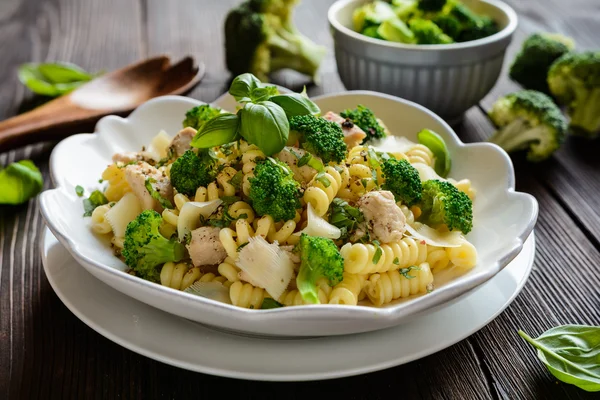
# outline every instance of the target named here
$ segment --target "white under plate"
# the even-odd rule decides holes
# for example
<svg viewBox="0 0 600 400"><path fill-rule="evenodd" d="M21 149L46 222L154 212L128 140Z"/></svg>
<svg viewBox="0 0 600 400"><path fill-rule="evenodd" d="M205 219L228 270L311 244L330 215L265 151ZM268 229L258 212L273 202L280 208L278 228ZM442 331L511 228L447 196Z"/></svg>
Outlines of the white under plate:
<svg viewBox="0 0 600 400"><path fill-rule="evenodd" d="M73 259L69 253L46 228L41 248L44 267L48 280L63 303L79 318L98 333L131 350L156 360L185 369L220 376L243 379L277 381L297 381L338 378L376 371L403 364L426 356L448 347L469 336L487 324L510 304L523 287L531 271L535 250L535 240L533 231L519 255L504 269L489 281L451 303L396 327L367 333L330 337L295 339L277 338L269 339L226 333L167 313L127 296L96 279Z"/></svg>

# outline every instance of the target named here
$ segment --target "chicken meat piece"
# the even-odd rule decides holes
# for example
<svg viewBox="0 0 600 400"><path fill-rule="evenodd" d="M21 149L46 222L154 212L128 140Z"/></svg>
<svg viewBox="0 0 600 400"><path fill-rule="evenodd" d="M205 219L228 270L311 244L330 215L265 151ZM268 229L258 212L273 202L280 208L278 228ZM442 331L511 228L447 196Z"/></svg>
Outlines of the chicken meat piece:
<svg viewBox="0 0 600 400"><path fill-rule="evenodd" d="M197 228L191 232L191 240L187 246L192 262L196 266L215 265L223 262L227 255L226 251L219 238L220 227L206 227Z"/></svg>
<svg viewBox="0 0 600 400"><path fill-rule="evenodd" d="M317 171L311 167L307 165L300 167L297 165L300 158L306 154L306 151L295 147L285 147L283 150L275 155L276 158L281 161L288 165L294 174L294 179L300 182L307 182L311 181L313 177L317 174Z"/></svg>
<svg viewBox="0 0 600 400"><path fill-rule="evenodd" d="M169 147L170 150L174 156L179 157L188 150L191 149L191 141L195 136L197 132L196 130L190 127L187 127L183 129L173 138Z"/></svg>
<svg viewBox="0 0 600 400"><path fill-rule="evenodd" d="M158 200L153 198L146 188L146 180L150 178L152 187L165 199L172 202L174 194L172 186L169 180L164 173L158 170L154 167L143 161L141 161L136 164L129 165L125 167L125 177L134 194L138 197L142 206L143 210L147 210L152 209L159 212L163 212L163 208Z"/></svg>
<svg viewBox="0 0 600 400"><path fill-rule="evenodd" d="M130 163L139 161L139 156L137 152L123 152L121 153L117 153L113 155L112 160L115 163L119 163L128 164Z"/></svg>
<svg viewBox="0 0 600 400"><path fill-rule="evenodd" d="M344 134L344 140L349 150L354 147L360 145L365 138L366 134L362 129L353 123L350 119L346 119L337 114L333 112L329 111L323 117L327 120L338 123L341 127Z"/></svg>
<svg viewBox="0 0 600 400"><path fill-rule="evenodd" d="M360 210L363 214L369 230L375 239L379 240L382 243L388 243L397 242L401 240L406 229L406 218L403 212L397 205L393 194L389 191L373 191L364 195L358 200L357 204Z"/></svg>

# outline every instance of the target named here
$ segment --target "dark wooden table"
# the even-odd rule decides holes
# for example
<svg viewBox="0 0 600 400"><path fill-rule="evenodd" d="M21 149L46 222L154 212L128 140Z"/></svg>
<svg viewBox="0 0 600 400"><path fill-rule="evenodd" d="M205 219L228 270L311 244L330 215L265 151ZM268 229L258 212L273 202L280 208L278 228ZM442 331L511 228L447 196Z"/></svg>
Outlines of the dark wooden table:
<svg viewBox="0 0 600 400"><path fill-rule="evenodd" d="M516 331L521 328L534 336L553 326L566 323L600 324L600 143L571 139L550 161L534 166L515 156L518 189L535 195L540 203L535 266L527 285L511 306L482 330L450 348L410 364L367 375L338 380L304 383L267 383L225 379L186 371L148 359L114 344L83 324L58 299L44 275L38 247L44 227L35 199L20 207L0 207L0 399L94 398L202 398L217 388L219 395L240 398L317 398L335 395L346 399L383 398L513 399L594 398L573 386L557 383L536 358L533 349L519 338ZM207 75L191 96L210 102L227 89L228 74L224 66L222 24L225 13L236 0L0 0L0 118L10 117L29 104L31 97L17 80L16 67L23 62L49 60L72 61L89 70L111 70L151 55L167 53L176 57L192 54L207 64ZM510 59L526 35L537 30L559 31L575 38L580 49L598 48L600 4L599 0L510 0L520 17L520 26L510 50ZM494 90L479 106L471 109L457 131L464 141L479 141L494 131L484 113L496 97L517 88L504 75ZM304 0L295 17L301 30L315 40L332 48L325 14L332 0ZM44 143L0 155L0 166L24 158L32 158L43 172L49 188L48 159L54 143ZM344 90L337 75L332 50L321 67L322 86L309 88L310 95ZM297 88L303 82L297 74L278 74L275 82Z"/></svg>

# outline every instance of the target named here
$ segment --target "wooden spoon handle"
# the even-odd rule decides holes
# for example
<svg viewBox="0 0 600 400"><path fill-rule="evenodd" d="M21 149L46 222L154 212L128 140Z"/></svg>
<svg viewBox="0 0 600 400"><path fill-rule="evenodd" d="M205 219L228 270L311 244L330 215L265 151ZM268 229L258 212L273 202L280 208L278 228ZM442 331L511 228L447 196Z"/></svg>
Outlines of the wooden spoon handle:
<svg viewBox="0 0 600 400"><path fill-rule="evenodd" d="M62 99L57 99L28 112L19 115L0 122L0 152L11 150L24 145L50 140L56 140L64 138L90 126L93 129L94 124L98 118L90 114L89 110L84 110L78 107L75 107L69 102Z"/></svg>

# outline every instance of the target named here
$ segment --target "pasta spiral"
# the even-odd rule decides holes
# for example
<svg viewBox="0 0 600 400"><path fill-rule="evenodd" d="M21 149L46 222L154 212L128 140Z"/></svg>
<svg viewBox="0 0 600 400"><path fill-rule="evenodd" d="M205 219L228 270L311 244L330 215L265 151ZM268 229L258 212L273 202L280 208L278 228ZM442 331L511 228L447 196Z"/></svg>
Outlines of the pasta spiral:
<svg viewBox="0 0 600 400"><path fill-rule="evenodd" d="M218 282L228 286L231 284L224 276L217 275L213 273L207 273L203 274L198 267L191 268L185 263L180 263L166 262L161 269L160 277L161 285L173 288L179 290L183 290L190 286L196 281L205 282Z"/></svg>
<svg viewBox="0 0 600 400"><path fill-rule="evenodd" d="M265 158L264 154L257 146L253 145L249 145L245 144L242 157L242 171L243 175L242 186L242 191L244 195L248 196L250 192L250 179L254 177L254 170L256 167L256 161Z"/></svg>
<svg viewBox="0 0 600 400"><path fill-rule="evenodd" d="M363 288L366 281L366 276L364 275L351 274L347 272L344 272L342 281L334 287L330 295L329 304L357 305Z"/></svg>
<svg viewBox="0 0 600 400"><path fill-rule="evenodd" d="M426 261L430 266L431 270L435 273L447 268L450 263L450 259L448 254L447 249L439 247L434 247L430 246L427 256Z"/></svg>
<svg viewBox="0 0 600 400"><path fill-rule="evenodd" d="M473 244L465 240L460 247L447 248L446 250L448 258L452 264L461 269L466 271L474 267L477 263L477 253L476 249Z"/></svg>
<svg viewBox="0 0 600 400"><path fill-rule="evenodd" d="M110 210L110 205L102 205L97 207L96 207L92 213L91 218L91 229L95 232L99 234L107 234L112 232L112 228L108 221L107 221L105 217L106 213Z"/></svg>
<svg viewBox="0 0 600 400"><path fill-rule="evenodd" d="M349 243L345 244L339 251L344 259L344 270L350 273L359 274L364 274L382 272L404 268L414 264L418 264L424 262L427 256L427 245L416 241L412 238L406 237L395 243L379 245L381 251L378 261L376 255L377 249L373 244Z"/></svg>
<svg viewBox="0 0 600 400"><path fill-rule="evenodd" d="M406 276L399 271L395 270L379 274L375 274L371 275L365 285L365 291L371 302L376 306L381 306L399 298L405 298L411 295L428 292L432 289L433 279L429 264L425 263L421 263L417 269L406 272Z"/></svg>
<svg viewBox="0 0 600 400"><path fill-rule="evenodd" d="M406 152L406 156L408 157L408 161L412 164L421 163L425 164L429 166L433 166L434 160L434 156L431 150L427 147L421 144L415 144L411 149Z"/></svg>
<svg viewBox="0 0 600 400"><path fill-rule="evenodd" d="M230 298L232 304L239 307L257 309L261 308L266 293L264 289L255 287L249 283L245 283L238 281L231 284L229 292Z"/></svg>
<svg viewBox="0 0 600 400"><path fill-rule="evenodd" d="M328 166L322 174L319 174L312 179L305 192L303 198L306 204L310 203L313 209L318 216L323 216L329 208L329 206L338 193L344 182L341 174L333 166ZM323 181L325 180L329 183L328 187Z"/></svg>
<svg viewBox="0 0 600 400"><path fill-rule="evenodd" d="M126 193L132 191L125 177L125 169L114 163L108 166L103 172L101 176L102 180L108 182L108 185L104 193L104 194L108 201L115 202L121 199Z"/></svg>

